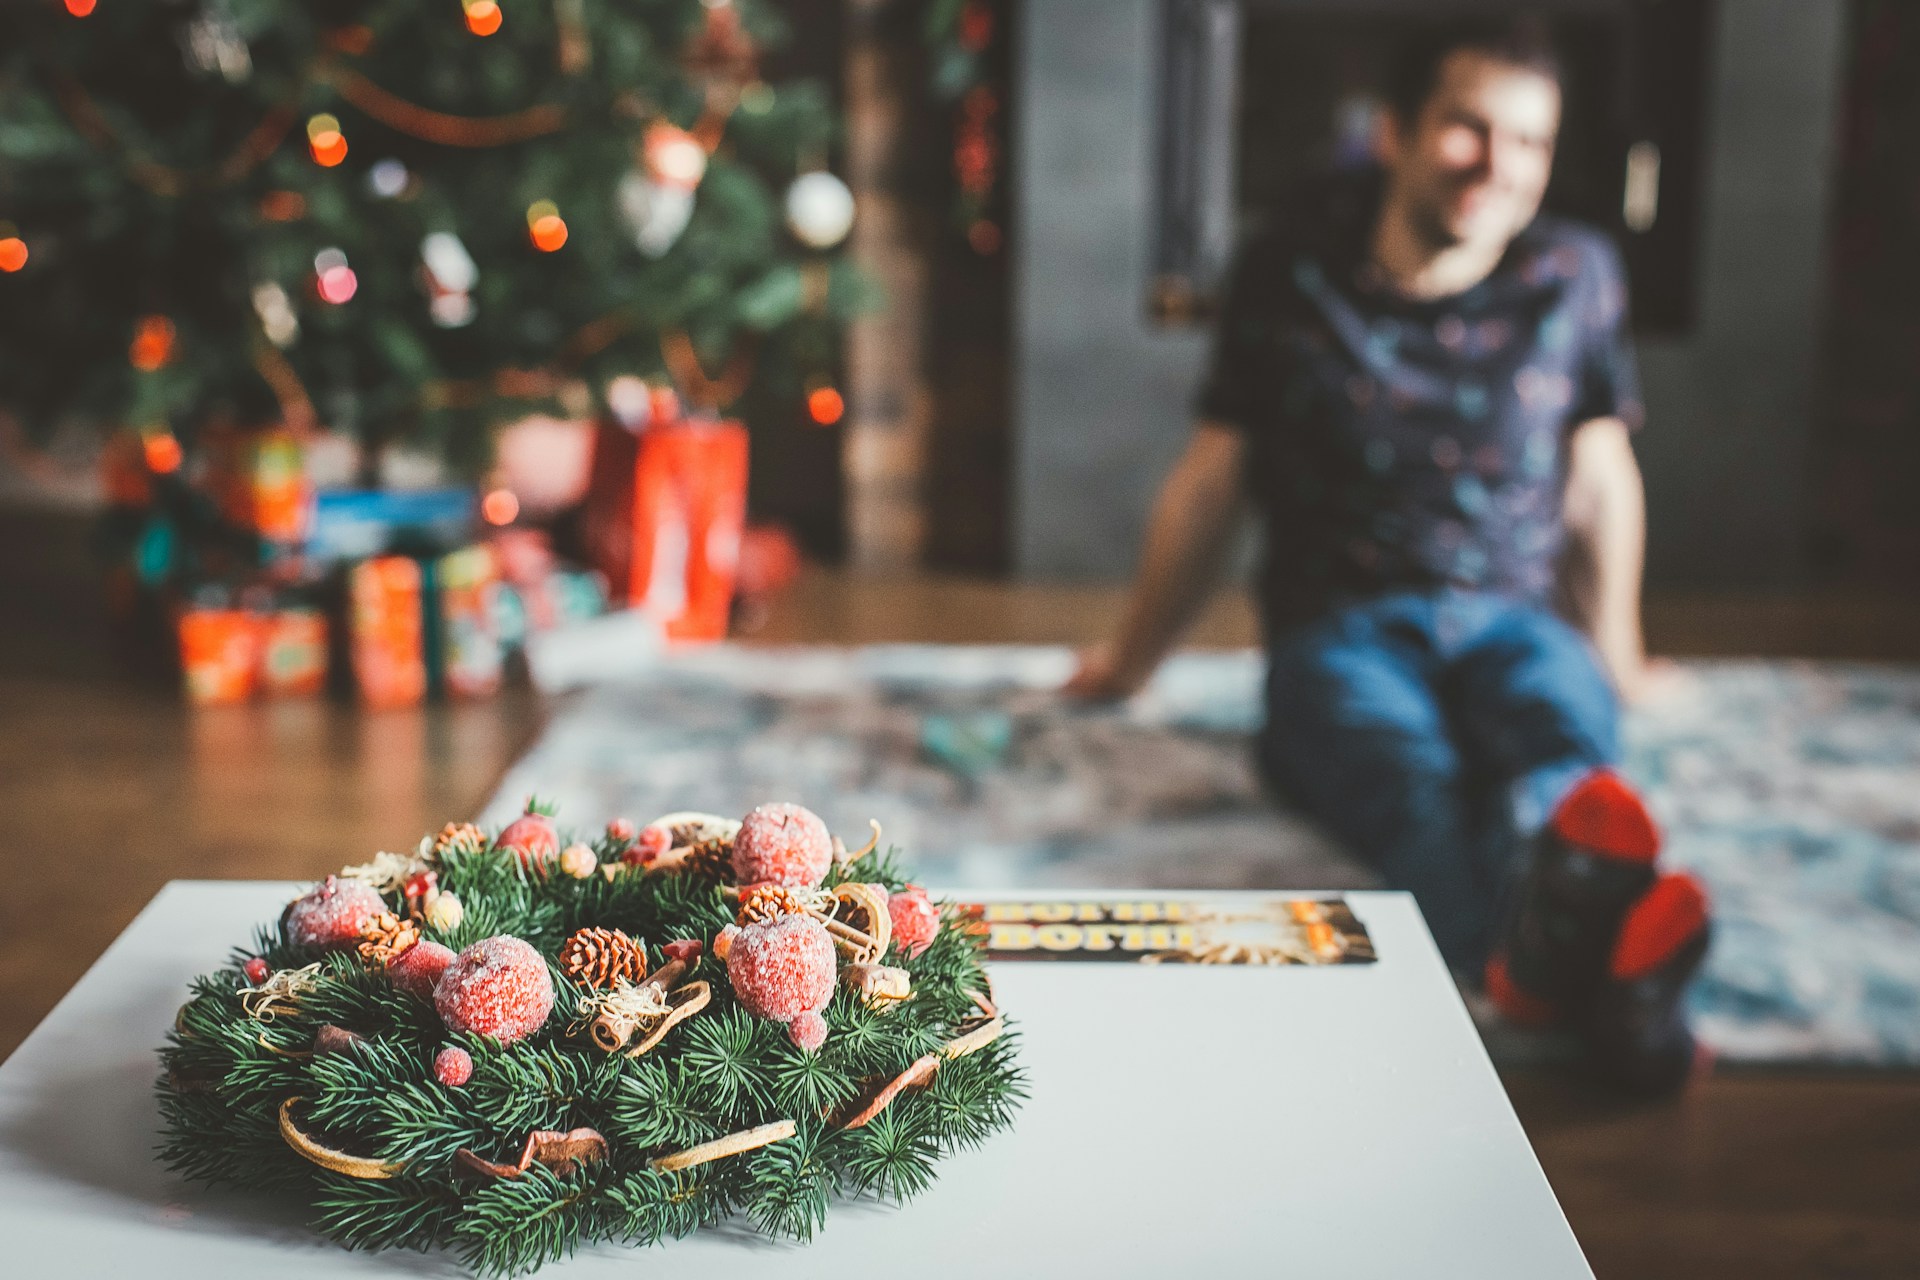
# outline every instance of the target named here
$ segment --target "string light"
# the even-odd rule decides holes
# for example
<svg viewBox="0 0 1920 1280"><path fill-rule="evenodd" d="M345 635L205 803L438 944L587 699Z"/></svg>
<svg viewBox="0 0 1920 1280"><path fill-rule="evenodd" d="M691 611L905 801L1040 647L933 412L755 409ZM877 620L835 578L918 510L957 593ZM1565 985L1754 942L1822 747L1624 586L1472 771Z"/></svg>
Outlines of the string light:
<svg viewBox="0 0 1920 1280"><path fill-rule="evenodd" d="M307 130L313 160L324 168L338 166L347 156L348 148L338 118L328 113L319 113L308 119Z"/></svg>
<svg viewBox="0 0 1920 1280"><path fill-rule="evenodd" d="M551 200L539 200L530 205L526 214L530 237L535 247L544 252L555 252L567 242L569 228L559 215L557 207Z"/></svg>
<svg viewBox="0 0 1920 1280"><path fill-rule="evenodd" d="M503 13L496 0L463 0L466 23L470 31L477 36L488 36L499 30L503 20Z"/></svg>
<svg viewBox="0 0 1920 1280"><path fill-rule="evenodd" d="M142 450L147 466L153 473L161 475L171 474L179 468L183 460L183 451L178 441L170 432L159 430L143 437Z"/></svg>
<svg viewBox="0 0 1920 1280"><path fill-rule="evenodd" d="M508 489L500 488L489 492L482 498L481 509L482 518L488 523L497 526L510 525L517 517L520 507L517 497Z"/></svg>
<svg viewBox="0 0 1920 1280"><path fill-rule="evenodd" d="M11 273L17 272L24 267L29 257L29 250L26 242L17 235L8 234L0 238L0 272Z"/></svg>
<svg viewBox="0 0 1920 1280"><path fill-rule="evenodd" d="M845 405L841 393L831 386L821 386L808 393L807 400L808 414L817 425L832 426L844 417Z"/></svg>
<svg viewBox="0 0 1920 1280"><path fill-rule="evenodd" d="M166 316L150 315L138 321L129 349L128 358L131 365L140 372L153 372L165 366L172 357L175 341L175 326Z"/></svg>
<svg viewBox="0 0 1920 1280"><path fill-rule="evenodd" d="M96 0L65 0L65 7L68 13L77 18L85 18L92 14L96 7Z"/></svg>
<svg viewBox="0 0 1920 1280"><path fill-rule="evenodd" d="M337 248L327 248L315 255L315 289L322 300L335 305L343 304L352 299L357 290L357 277L348 264L345 253Z"/></svg>
<svg viewBox="0 0 1920 1280"><path fill-rule="evenodd" d="M275 190L264 193L259 204L260 217L271 222L289 222L304 217L307 211L307 201L300 192L289 190Z"/></svg>

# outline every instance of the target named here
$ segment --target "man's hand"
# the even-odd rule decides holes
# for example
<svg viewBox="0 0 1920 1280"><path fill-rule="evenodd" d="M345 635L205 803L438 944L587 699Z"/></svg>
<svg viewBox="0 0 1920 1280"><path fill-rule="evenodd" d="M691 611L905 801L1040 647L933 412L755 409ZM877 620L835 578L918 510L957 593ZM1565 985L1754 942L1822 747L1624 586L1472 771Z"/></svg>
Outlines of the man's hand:
<svg viewBox="0 0 1920 1280"><path fill-rule="evenodd" d="M1611 672L1621 699L1629 707L1644 707L1658 704L1686 687L1689 682L1688 673L1673 659L1661 657L1642 658L1632 670Z"/></svg>
<svg viewBox="0 0 1920 1280"><path fill-rule="evenodd" d="M1211 591L1223 568L1242 507L1243 435L1231 427L1202 421L1160 491L1149 520L1141 564L1121 627L1111 644L1082 652L1076 673L1061 690L1071 696L1107 700L1127 697L1142 687Z"/></svg>
<svg viewBox="0 0 1920 1280"><path fill-rule="evenodd" d="M1076 671L1060 689L1067 696L1093 701L1114 701L1126 699L1139 691L1151 677L1152 673L1123 669L1109 648L1103 645L1085 648L1078 653Z"/></svg>

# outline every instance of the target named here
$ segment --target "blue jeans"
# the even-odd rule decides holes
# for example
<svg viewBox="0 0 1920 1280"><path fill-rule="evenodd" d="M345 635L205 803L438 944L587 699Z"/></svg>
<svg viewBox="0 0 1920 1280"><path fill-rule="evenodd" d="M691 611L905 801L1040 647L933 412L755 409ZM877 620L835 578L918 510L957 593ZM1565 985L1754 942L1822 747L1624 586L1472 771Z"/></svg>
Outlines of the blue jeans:
<svg viewBox="0 0 1920 1280"><path fill-rule="evenodd" d="M1480 972L1528 841L1581 774L1619 760L1617 699L1585 638L1545 610L1488 594L1443 590L1392 594L1354 605L1272 640L1267 690L1267 723L1259 745L1262 769L1277 794L1378 870L1391 887L1412 891L1446 960L1456 969Z"/></svg>

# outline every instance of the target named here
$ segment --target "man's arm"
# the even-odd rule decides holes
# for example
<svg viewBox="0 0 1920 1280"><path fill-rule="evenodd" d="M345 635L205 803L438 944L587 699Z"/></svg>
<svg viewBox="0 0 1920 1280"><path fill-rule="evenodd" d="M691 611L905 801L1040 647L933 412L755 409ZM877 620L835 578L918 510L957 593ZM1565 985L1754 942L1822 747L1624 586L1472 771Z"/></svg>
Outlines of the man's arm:
<svg viewBox="0 0 1920 1280"><path fill-rule="evenodd" d="M1640 604L1646 532L1644 488L1626 424L1616 418L1598 418L1579 425L1571 436L1564 512L1569 538L1564 590L1572 621L1590 637L1622 698L1632 702L1647 693L1648 667L1641 630Z"/></svg>
<svg viewBox="0 0 1920 1280"><path fill-rule="evenodd" d="M1159 492L1149 522L1141 562L1122 627L1110 645L1083 653L1075 675L1064 688L1067 693L1094 698L1125 697L1142 687L1215 586L1226 559L1242 507L1243 435L1232 428L1203 421Z"/></svg>

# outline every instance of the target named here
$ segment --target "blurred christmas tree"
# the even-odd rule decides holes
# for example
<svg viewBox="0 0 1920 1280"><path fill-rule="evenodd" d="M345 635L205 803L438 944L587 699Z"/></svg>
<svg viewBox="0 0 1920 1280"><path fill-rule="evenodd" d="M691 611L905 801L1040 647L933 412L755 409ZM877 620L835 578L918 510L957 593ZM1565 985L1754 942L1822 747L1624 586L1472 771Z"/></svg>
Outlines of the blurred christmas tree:
<svg viewBox="0 0 1920 1280"><path fill-rule="evenodd" d="M418 438L468 466L485 462L488 424L539 407L581 414L625 373L674 386L693 406L720 411L746 394L800 398L834 366L839 322L867 302L868 286L835 254L853 214L846 188L824 170L834 126L822 84L763 80L759 62L787 33L776 5L745 0L24 0L0 7L0 405L40 432L64 417L190 436L212 423L323 425L375 441Z"/></svg>

